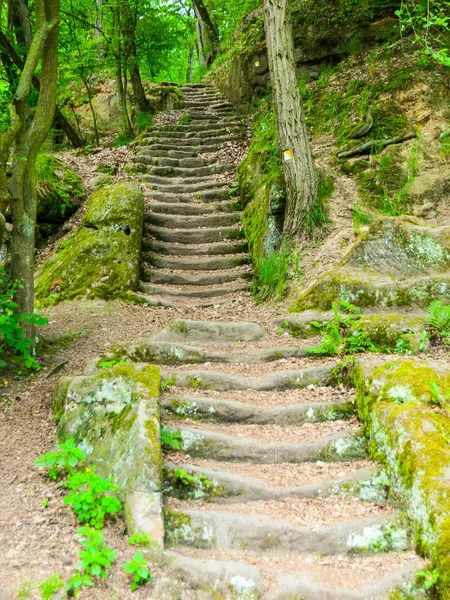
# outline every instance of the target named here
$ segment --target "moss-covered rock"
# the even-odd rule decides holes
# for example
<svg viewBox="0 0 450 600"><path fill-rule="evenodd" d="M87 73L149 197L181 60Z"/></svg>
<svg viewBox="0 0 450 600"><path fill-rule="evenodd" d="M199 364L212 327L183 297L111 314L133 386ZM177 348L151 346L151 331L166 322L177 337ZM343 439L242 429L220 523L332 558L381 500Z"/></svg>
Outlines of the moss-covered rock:
<svg viewBox="0 0 450 600"><path fill-rule="evenodd" d="M76 299L85 296L91 298L97 297L107 300L115 298L129 298L132 290L136 289L139 279L139 267L143 226L143 193L136 185L128 183L119 183L97 191L90 197L84 218L76 230L61 241L39 269L36 285L36 300L42 306L47 306L59 301Z"/></svg>
<svg viewBox="0 0 450 600"><path fill-rule="evenodd" d="M369 439L369 446L373 457L384 462L395 492L403 499L414 528L416 544L422 552L429 556L441 574L440 587L442 600L450 598L450 445L450 416L449 411L433 408L432 393L429 383L433 382L446 392L450 387L450 368L446 363L417 361L394 361L387 363L360 361L353 374L357 389L357 405L359 414Z"/></svg>
<svg viewBox="0 0 450 600"><path fill-rule="evenodd" d="M107 477L112 477L119 486L119 495L124 503L125 517L130 532L146 533L155 544L155 548L162 547L163 533L161 509L162 462L159 423L159 390L160 378L158 368L146 365L120 365L102 371L90 377L63 378L60 382L53 401L54 415L58 422L58 437L62 441L72 437L86 453L88 463L97 466L98 473Z"/></svg>
<svg viewBox="0 0 450 600"><path fill-rule="evenodd" d="M333 302L341 300L363 307L417 306L427 306L432 299L448 297L450 290L450 228L446 226L440 227L425 226L420 220L409 217L391 218L385 217L375 221L350 249L339 265L331 272L324 275L299 297L290 310L294 312L310 309L329 310Z"/></svg>
<svg viewBox="0 0 450 600"><path fill-rule="evenodd" d="M83 191L80 177L76 173L69 169L63 161L49 154L40 154L37 159L36 165L37 185L37 220L38 224L61 224L71 216L77 209L77 202L80 202L83 197Z"/></svg>

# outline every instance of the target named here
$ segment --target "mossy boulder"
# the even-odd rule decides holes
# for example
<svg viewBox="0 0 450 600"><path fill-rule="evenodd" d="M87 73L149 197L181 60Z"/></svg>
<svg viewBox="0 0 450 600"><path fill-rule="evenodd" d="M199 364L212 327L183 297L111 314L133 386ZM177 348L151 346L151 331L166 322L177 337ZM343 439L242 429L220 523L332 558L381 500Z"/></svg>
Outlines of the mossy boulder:
<svg viewBox="0 0 450 600"><path fill-rule="evenodd" d="M136 185L128 183L118 183L96 191L89 199L86 212L78 228L61 241L45 261L39 270L36 283L36 300L42 306L47 306L63 300L72 300L83 297L110 300L116 298L128 299L133 297L132 290L136 289L139 279L139 268L142 238L144 206L142 191Z"/></svg>
<svg viewBox="0 0 450 600"><path fill-rule="evenodd" d="M58 422L58 438L62 441L71 438L86 452L88 464L96 465L98 473L106 477L112 477L119 488L119 496L124 504L125 517L129 532L146 533L154 543L155 549L162 548L163 530L161 511L162 461L161 452L159 416L159 393L160 377L158 368L146 365L118 365L88 377L63 378L59 383L53 402L54 417Z"/></svg>
<svg viewBox="0 0 450 600"><path fill-rule="evenodd" d="M435 567L439 569L441 576L440 585L441 599L448 600L450 596L450 417L449 411L436 408L432 403L432 392L429 383L434 382L445 393L450 389L450 368L447 364L434 361L392 361L384 364L379 361L361 360L352 374L357 388L357 408L369 441L370 450L373 458L384 461L394 490L404 502L414 528L416 545L425 554L430 557Z"/></svg>
<svg viewBox="0 0 450 600"><path fill-rule="evenodd" d="M37 220L38 224L48 224L59 225L65 222L78 208L78 204L83 197L83 191L80 176L69 169L63 161L49 154L39 154L36 164L37 188Z"/></svg>
<svg viewBox="0 0 450 600"><path fill-rule="evenodd" d="M337 268L323 276L299 297L290 309L294 312L310 309L329 310L333 302L341 300L363 307L426 306L435 298L446 298L450 291L450 226L437 227L427 226L417 219L409 217L386 218L376 220L350 249Z"/></svg>
<svg viewBox="0 0 450 600"><path fill-rule="evenodd" d="M147 98L155 113L156 112L167 112L173 110L179 110L184 108L184 96L178 84L169 82L154 83L144 82L144 86Z"/></svg>

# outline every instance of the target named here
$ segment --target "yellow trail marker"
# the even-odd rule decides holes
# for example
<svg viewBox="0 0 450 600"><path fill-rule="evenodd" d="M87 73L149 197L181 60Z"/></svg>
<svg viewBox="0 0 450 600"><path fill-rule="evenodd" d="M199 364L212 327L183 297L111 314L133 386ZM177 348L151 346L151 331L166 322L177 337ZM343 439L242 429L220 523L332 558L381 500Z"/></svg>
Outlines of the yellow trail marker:
<svg viewBox="0 0 450 600"><path fill-rule="evenodd" d="M293 159L293 155L292 151L288 149L289 150L285 150L283 154L284 154L284 159L285 161L289 161Z"/></svg>
<svg viewBox="0 0 450 600"><path fill-rule="evenodd" d="M259 67L260 65L260 61L258 60L256 61L255 62L255 67Z"/></svg>

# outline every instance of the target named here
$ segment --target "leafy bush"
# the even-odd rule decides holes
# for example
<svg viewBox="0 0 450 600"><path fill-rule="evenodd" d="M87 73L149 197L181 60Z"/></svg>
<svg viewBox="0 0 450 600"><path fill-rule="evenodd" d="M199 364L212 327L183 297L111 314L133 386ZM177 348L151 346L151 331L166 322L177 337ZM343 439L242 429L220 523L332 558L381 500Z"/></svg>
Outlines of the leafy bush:
<svg viewBox="0 0 450 600"><path fill-rule="evenodd" d="M130 587L131 591L137 590L139 586L143 585L147 582L151 581L152 577L149 568L148 569L149 564L144 558L143 554L141 552L137 552L134 556L132 561L122 564L122 566L127 574L132 575L133 577Z"/></svg>
<svg viewBox="0 0 450 600"><path fill-rule="evenodd" d="M92 469L88 469L76 472L67 479L65 485L70 491L68 495L64 498L64 503L71 505L78 518L80 523L86 523L96 529L102 529L106 516L114 514L120 511L122 507L120 502L117 498L105 493L117 490L118 486L113 483L110 479L103 478L96 474L94 466Z"/></svg>
<svg viewBox="0 0 450 600"><path fill-rule="evenodd" d="M26 314L17 312L18 304L14 301L14 297L17 291L23 287L20 282L10 282L4 269L0 269L0 355L9 355L13 357L16 362L23 363L27 368L34 369L38 369L39 365L32 355L34 346L34 340L25 337L24 332L24 326L31 323L36 326L41 326L49 323L46 319L36 314ZM5 367L7 363L0 358L0 367Z"/></svg>
<svg viewBox="0 0 450 600"><path fill-rule="evenodd" d="M73 439L68 439L67 441L59 445L55 452L49 452L37 459L34 463L40 468L48 468L48 476L54 480L58 479L63 472L66 475L72 475L75 471L75 467L84 465L86 457L85 453L81 449L77 447Z"/></svg>

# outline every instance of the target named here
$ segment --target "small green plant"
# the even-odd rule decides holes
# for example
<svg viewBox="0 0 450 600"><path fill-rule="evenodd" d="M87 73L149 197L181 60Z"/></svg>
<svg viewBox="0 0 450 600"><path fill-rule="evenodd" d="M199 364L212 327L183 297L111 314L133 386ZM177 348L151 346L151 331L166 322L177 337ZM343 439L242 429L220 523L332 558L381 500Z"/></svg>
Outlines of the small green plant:
<svg viewBox="0 0 450 600"><path fill-rule="evenodd" d="M433 382L428 382L431 392L431 403L441 408L449 409L450 395L450 390L443 391L437 383Z"/></svg>
<svg viewBox="0 0 450 600"><path fill-rule="evenodd" d="M41 503L44 508L48 508L49 504L49 500L48 498L44 498L41 502Z"/></svg>
<svg viewBox="0 0 450 600"><path fill-rule="evenodd" d="M444 305L443 300L434 300L429 304L426 316L428 325L443 338L444 343L450 343L450 305Z"/></svg>
<svg viewBox="0 0 450 600"><path fill-rule="evenodd" d="M354 228L358 232L361 226L369 225L372 221L372 217L364 208L361 204L355 203L352 210Z"/></svg>
<svg viewBox="0 0 450 600"><path fill-rule="evenodd" d="M48 579L43 582L38 586L41 593L42 600L49 600L64 586L64 582L62 576L54 572Z"/></svg>
<svg viewBox="0 0 450 600"><path fill-rule="evenodd" d="M358 322L361 317L360 309L352 304L341 300L338 304L332 303L333 317L333 321L315 322L311 324L322 331L322 342L316 346L308 348L308 353L313 355L330 356L342 356L347 353L352 354L369 351L383 351L372 342L368 333L358 328ZM340 308L342 312L338 312Z"/></svg>
<svg viewBox="0 0 450 600"><path fill-rule="evenodd" d="M396 342L395 349L395 353L400 354L414 354L414 350L411 344L410 340L403 338L398 338Z"/></svg>
<svg viewBox="0 0 450 600"><path fill-rule="evenodd" d="M164 426L161 429L161 444L164 450L181 450L181 444L183 440L181 433L177 431L173 431L168 428Z"/></svg>
<svg viewBox="0 0 450 600"><path fill-rule="evenodd" d="M110 360L103 360L98 363L98 367L101 368L111 368L117 366L123 366L127 364L125 360L122 360L112 359Z"/></svg>
<svg viewBox="0 0 450 600"><path fill-rule="evenodd" d="M141 552L137 552L134 556L132 561L122 564L122 567L128 575L132 575L132 581L130 585L131 591L135 591L141 586L148 582L152 579L151 573L149 569L149 563L144 559L144 555Z"/></svg>
<svg viewBox="0 0 450 600"><path fill-rule="evenodd" d="M136 533L134 534L128 538L127 542L129 545L144 546L148 546L150 542L150 538L145 534L138 534Z"/></svg>
<svg viewBox="0 0 450 600"><path fill-rule="evenodd" d="M258 278L256 286L254 289L258 302L263 302L272 299L278 302L282 299L289 287L289 281L297 276L299 269L299 262L300 258L298 254L293 252L283 240L278 250L273 252L267 256L262 256L259 262L258 271Z"/></svg>
<svg viewBox="0 0 450 600"><path fill-rule="evenodd" d="M34 340L25 337L24 328L25 324L31 324L35 326L41 326L49 323L46 319L36 314L22 314L17 312L18 304L13 300L17 290L24 288L20 282L10 282L5 271L2 267L0 270L0 355L6 355L12 358L16 362L23 365L28 369L39 369L39 364L33 356L34 348ZM7 366L6 361L0 358L0 368Z"/></svg>
<svg viewBox="0 0 450 600"><path fill-rule="evenodd" d="M31 583L28 582L22 586L20 590L17 591L16 596L21 600L25 600L26 598L30 598L32 590Z"/></svg>
<svg viewBox="0 0 450 600"><path fill-rule="evenodd" d="M171 377L171 378L161 381L160 386L161 390L164 391L170 387L176 385L176 379L175 377Z"/></svg>
<svg viewBox="0 0 450 600"><path fill-rule="evenodd" d="M117 558L118 551L109 548L104 544L103 537L103 532L92 529L88 527L83 527L76 532L82 538L80 542L84 549L79 552L80 561L76 564L76 573L66 584L65 589L69 595L74 595L82 587L93 587L95 583L93 578L98 577L104 579L108 577L108 571Z"/></svg>
<svg viewBox="0 0 450 600"><path fill-rule="evenodd" d="M175 474L175 480L180 483L184 486L189 487L195 486L195 487L199 486L208 489L212 486L212 482L204 475L198 475L196 476L189 473L183 469L176 469Z"/></svg>
<svg viewBox="0 0 450 600"><path fill-rule="evenodd" d="M61 475L72 475L75 471L76 467L84 465L86 457L85 453L78 447L76 445L74 439L69 439L57 447L56 451L47 453L36 460L35 463L39 468L48 468L47 476L56 481Z"/></svg>
<svg viewBox="0 0 450 600"><path fill-rule="evenodd" d="M83 471L79 471L69 476L65 483L65 487L70 490L68 494L64 499L64 503L70 505L76 514L80 523L85 523L96 529L102 529L106 516L115 514L121 510L122 506L119 500L115 497L106 493L116 491L119 487L113 483L110 479L103 478L96 474L95 467Z"/></svg>
<svg viewBox="0 0 450 600"><path fill-rule="evenodd" d="M422 584L427 592L439 592L439 584L441 576L439 569L436 568L432 570L428 569L417 572L417 580L419 584Z"/></svg>

